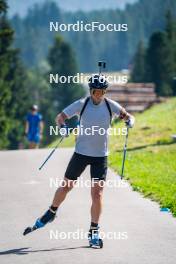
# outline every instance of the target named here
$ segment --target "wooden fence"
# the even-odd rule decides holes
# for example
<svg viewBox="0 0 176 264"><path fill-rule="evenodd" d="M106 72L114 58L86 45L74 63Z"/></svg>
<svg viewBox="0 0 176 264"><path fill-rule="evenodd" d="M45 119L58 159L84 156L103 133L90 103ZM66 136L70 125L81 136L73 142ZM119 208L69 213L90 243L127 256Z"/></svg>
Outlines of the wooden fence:
<svg viewBox="0 0 176 264"><path fill-rule="evenodd" d="M128 83L124 85L122 85L112 84L107 90L107 97L118 102L119 103L124 107L125 107L127 111L132 112L142 112L153 104L159 101L155 92L155 85L152 83Z"/></svg>

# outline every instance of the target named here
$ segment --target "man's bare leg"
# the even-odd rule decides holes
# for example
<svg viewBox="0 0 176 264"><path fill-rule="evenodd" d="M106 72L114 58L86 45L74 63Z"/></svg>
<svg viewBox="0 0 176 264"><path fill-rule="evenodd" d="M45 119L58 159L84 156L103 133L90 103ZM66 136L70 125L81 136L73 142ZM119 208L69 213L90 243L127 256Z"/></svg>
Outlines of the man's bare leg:
<svg viewBox="0 0 176 264"><path fill-rule="evenodd" d="M96 223L98 224L99 220L102 210L102 202L103 188L103 184L97 182L97 183L94 182L92 187L91 188L91 196L92 200L91 211L91 222Z"/></svg>
<svg viewBox="0 0 176 264"><path fill-rule="evenodd" d="M53 207L57 207L58 208L65 199L68 192L73 188L75 181L71 180L68 180L65 176L64 179L62 186L60 187L56 190L52 204Z"/></svg>
<svg viewBox="0 0 176 264"><path fill-rule="evenodd" d="M69 180L66 178L64 178L63 184L58 188L54 196L54 198L51 206L50 207L45 213L39 220L39 225L41 225L43 226L48 223L54 220L56 215L56 212L58 208L65 199L67 194L73 187L75 181L71 180Z"/></svg>
<svg viewBox="0 0 176 264"><path fill-rule="evenodd" d="M98 231L99 227L98 225L102 210L102 202L103 188L104 182L101 181L96 183L94 182L93 181L93 185L91 188L92 205L91 206L91 223L88 237L89 239L89 243L91 247L102 248L103 246L103 242L101 238L99 237L99 233Z"/></svg>
<svg viewBox="0 0 176 264"><path fill-rule="evenodd" d="M40 146L34 142L30 142L29 145L29 149L36 149Z"/></svg>

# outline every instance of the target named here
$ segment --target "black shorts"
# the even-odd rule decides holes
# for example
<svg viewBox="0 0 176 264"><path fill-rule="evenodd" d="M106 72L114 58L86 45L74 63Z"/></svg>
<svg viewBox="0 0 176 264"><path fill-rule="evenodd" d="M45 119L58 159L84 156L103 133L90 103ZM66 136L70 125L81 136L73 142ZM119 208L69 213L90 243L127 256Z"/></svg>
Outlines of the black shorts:
<svg viewBox="0 0 176 264"><path fill-rule="evenodd" d="M65 177L71 180L77 180L77 179L85 169L87 165L90 165L90 170L91 178L95 180L106 180L107 170L107 156L103 157L93 157L80 154L79 154L75 152L74 153L69 163L65 173Z"/></svg>

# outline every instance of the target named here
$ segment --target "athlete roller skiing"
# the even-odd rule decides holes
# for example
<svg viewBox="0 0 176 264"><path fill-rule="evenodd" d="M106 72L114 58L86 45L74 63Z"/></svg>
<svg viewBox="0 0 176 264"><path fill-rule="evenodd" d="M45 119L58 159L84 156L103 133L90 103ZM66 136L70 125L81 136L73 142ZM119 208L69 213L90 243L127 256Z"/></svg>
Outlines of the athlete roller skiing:
<svg viewBox="0 0 176 264"><path fill-rule="evenodd" d="M87 165L90 165L90 169L91 179L93 183L91 187L91 197L92 201L91 208L91 220L88 238L90 247L97 248L103 248L103 242L99 235L99 222L102 210L102 205L103 185L98 183L106 180L107 170L108 144L108 136L106 132L104 135L96 133L87 135L84 133L80 133L77 137L75 146L75 150L66 170L64 177L64 185L60 186L56 191L52 203L49 208L41 217L37 219L33 227L27 227L22 235L25 235L39 228L43 227L48 223L52 222L55 219L57 210L61 205L69 192L74 186L75 182L85 169ZM123 107L116 102L105 97L106 91L108 87L108 83L105 76L101 72L102 63L105 69L105 63L99 62L100 72L92 76L89 80L90 96L76 101L67 107L60 113L57 115L56 120L57 125L62 128L66 128L65 120L79 114L79 120L80 124L85 130L94 126L97 126L106 130L110 127L112 118L117 117L123 120L128 128L132 128L135 120L133 116L128 113Z"/></svg>

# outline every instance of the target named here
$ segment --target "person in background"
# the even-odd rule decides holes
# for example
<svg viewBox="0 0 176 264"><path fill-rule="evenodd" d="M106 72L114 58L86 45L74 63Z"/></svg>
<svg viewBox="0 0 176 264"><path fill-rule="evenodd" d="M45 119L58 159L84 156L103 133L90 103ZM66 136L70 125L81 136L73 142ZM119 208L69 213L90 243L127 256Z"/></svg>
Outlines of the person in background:
<svg viewBox="0 0 176 264"><path fill-rule="evenodd" d="M26 135L29 142L29 148L32 149L38 148L41 140L42 139L43 129L43 125L42 116L38 111L38 107L37 105L33 105L31 108L31 111L27 114L26 118L25 129L25 135Z"/></svg>

